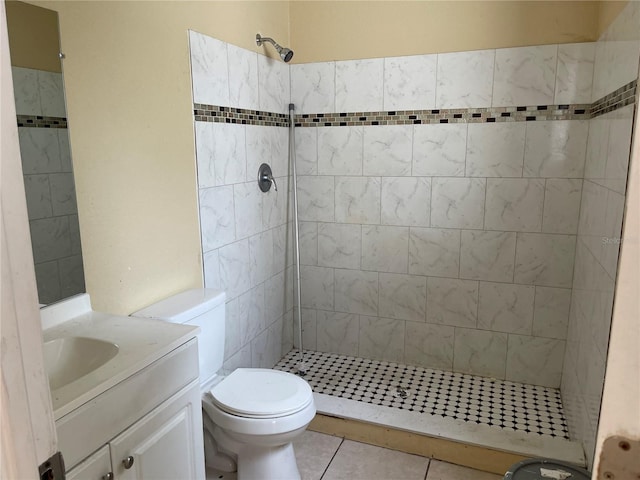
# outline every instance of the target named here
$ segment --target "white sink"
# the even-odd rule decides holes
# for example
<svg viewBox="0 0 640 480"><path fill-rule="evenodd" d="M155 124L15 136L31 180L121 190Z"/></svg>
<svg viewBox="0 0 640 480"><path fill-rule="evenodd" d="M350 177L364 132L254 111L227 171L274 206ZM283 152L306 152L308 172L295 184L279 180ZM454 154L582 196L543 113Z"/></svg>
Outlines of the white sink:
<svg viewBox="0 0 640 480"><path fill-rule="evenodd" d="M51 340L44 343L44 354L45 366L48 376L51 390L56 390L92 372L117 355L119 348L116 344L96 339L83 337L66 337Z"/></svg>

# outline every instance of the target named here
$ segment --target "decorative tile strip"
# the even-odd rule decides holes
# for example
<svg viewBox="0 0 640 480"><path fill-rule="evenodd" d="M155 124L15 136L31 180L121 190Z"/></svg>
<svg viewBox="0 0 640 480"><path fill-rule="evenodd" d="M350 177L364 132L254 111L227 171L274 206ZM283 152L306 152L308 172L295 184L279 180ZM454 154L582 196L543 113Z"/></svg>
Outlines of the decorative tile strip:
<svg viewBox="0 0 640 480"><path fill-rule="evenodd" d="M637 90L637 79L620 88L596 101L591 106L591 118L596 117L624 107L631 104L635 103Z"/></svg>
<svg viewBox="0 0 640 480"><path fill-rule="evenodd" d="M289 122L288 115L284 114L255 110L251 110L238 108L217 106L202 104L194 104L195 121L226 123L245 124L267 126L272 126L289 127Z"/></svg>
<svg viewBox="0 0 640 480"><path fill-rule="evenodd" d="M490 123L565 120L586 120L615 110L634 103L636 99L637 81L633 81L592 104L580 104L471 108L392 111L301 114L295 115L296 127L354 126L367 125L399 125L465 123ZM268 126L288 127L289 123L288 115L264 111L199 104L194 104L195 121L244 124Z"/></svg>
<svg viewBox="0 0 640 480"><path fill-rule="evenodd" d="M18 127L52 128L67 128L67 119L63 117L34 116L31 115L17 115L17 121Z"/></svg>

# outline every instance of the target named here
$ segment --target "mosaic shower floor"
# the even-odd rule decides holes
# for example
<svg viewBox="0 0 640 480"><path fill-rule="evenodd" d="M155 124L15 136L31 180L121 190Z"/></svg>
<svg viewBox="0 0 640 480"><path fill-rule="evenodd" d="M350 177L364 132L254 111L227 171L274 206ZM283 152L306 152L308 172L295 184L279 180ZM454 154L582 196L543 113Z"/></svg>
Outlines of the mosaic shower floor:
<svg viewBox="0 0 640 480"><path fill-rule="evenodd" d="M305 362L309 368L304 378L308 381L314 392L367 403L486 425L516 432L523 432L563 439L569 439L567 423L563 412L560 392L555 389L465 374L322 352L305 351ZM295 372L299 358L298 351L292 350L274 368L282 371Z"/></svg>

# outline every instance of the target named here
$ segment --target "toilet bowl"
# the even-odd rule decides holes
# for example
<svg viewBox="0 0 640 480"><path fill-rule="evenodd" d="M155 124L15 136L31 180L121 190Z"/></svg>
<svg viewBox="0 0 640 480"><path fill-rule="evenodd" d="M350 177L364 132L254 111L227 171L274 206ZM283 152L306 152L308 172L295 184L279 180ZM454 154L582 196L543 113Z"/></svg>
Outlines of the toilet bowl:
<svg viewBox="0 0 640 480"><path fill-rule="evenodd" d="M203 428L205 451L205 460L208 467L227 472L237 471L237 480L295 480L300 478L295 458L292 441L304 431L315 415L316 411L311 388L305 380L292 374L269 369L251 368L239 368L222 378L216 374L222 366L224 349L225 293L207 289L196 289L187 291L161 301L132 315L200 326L198 345L203 414Z"/></svg>

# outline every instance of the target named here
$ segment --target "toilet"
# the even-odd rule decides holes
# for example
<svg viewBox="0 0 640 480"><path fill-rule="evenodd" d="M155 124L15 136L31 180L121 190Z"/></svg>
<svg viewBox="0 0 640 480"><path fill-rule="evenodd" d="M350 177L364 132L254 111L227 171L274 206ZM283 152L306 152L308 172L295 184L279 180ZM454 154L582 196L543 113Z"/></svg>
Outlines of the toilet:
<svg viewBox="0 0 640 480"><path fill-rule="evenodd" d="M253 479L267 480L300 478L291 442L304 431L316 413L312 390L306 381L293 374L269 369L253 368L238 368L225 377L218 375L224 361L225 321L225 292L209 289L192 289L173 296L135 312L132 316L158 319L175 323L182 323L201 327L198 336L199 368L202 397L205 458L207 466L225 472L237 472L238 480Z"/></svg>

